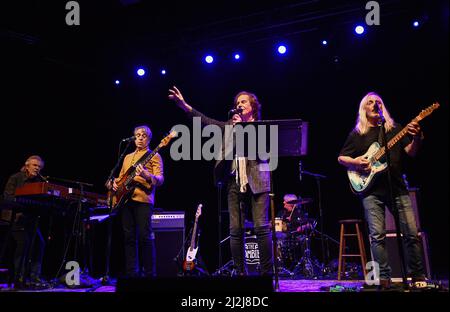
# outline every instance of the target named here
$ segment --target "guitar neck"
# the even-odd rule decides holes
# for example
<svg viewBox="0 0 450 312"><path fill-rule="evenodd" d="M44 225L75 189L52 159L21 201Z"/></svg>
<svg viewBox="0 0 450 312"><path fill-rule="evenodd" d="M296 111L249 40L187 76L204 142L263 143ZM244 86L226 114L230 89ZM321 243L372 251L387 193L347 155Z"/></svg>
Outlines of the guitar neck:
<svg viewBox="0 0 450 312"><path fill-rule="evenodd" d="M195 240L197 228L198 221L198 217L197 216L194 224L194 226L193 231L191 239L190 248L191 250L195 248Z"/></svg>
<svg viewBox="0 0 450 312"><path fill-rule="evenodd" d="M144 166L151 160L160 149L163 146L160 144L147 156L143 159L136 162L137 163L128 169L131 170L132 170L129 175L126 183L128 184L129 183L133 180L136 175L136 171L135 168L140 164L142 164Z"/></svg>
<svg viewBox="0 0 450 312"><path fill-rule="evenodd" d="M408 129L406 125L402 130L398 133L388 142L387 147L389 150L393 147L408 133ZM376 161L378 161L385 155L386 151L386 147L384 146L381 148L380 148L378 152L374 155L373 159ZM416 121L417 123L417 119L415 117L411 122Z"/></svg>

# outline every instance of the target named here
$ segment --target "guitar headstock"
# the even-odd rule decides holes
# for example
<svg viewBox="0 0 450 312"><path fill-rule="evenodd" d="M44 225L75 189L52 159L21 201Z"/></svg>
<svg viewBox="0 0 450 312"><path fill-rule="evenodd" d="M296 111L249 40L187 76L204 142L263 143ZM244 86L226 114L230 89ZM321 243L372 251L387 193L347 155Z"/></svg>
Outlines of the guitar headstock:
<svg viewBox="0 0 450 312"><path fill-rule="evenodd" d="M177 132L174 130L173 130L161 140L160 146L162 147L168 145L168 144L173 138L177 136Z"/></svg>
<svg viewBox="0 0 450 312"><path fill-rule="evenodd" d="M202 212L202 204L199 204L197 208L196 215L195 214L196 219L198 219Z"/></svg>
<svg viewBox="0 0 450 312"><path fill-rule="evenodd" d="M428 116L435 110L440 107L440 105L437 101L430 106L423 110L421 112L416 118L417 121L419 121Z"/></svg>

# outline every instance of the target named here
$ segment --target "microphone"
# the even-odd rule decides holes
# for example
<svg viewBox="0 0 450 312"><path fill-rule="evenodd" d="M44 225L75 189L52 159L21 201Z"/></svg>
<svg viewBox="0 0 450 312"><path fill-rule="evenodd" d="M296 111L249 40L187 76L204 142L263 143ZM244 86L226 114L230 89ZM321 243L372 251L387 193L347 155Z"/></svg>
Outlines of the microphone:
<svg viewBox="0 0 450 312"><path fill-rule="evenodd" d="M128 142L132 141L136 138L133 134L133 136L126 138L122 139L122 142Z"/></svg>
<svg viewBox="0 0 450 312"><path fill-rule="evenodd" d="M243 109L239 107L232 109L229 111L229 115L240 114L243 112Z"/></svg>
<svg viewBox="0 0 450 312"><path fill-rule="evenodd" d="M302 175L303 171L302 166L302 162L300 159L299 164L299 181L302 181Z"/></svg>
<svg viewBox="0 0 450 312"><path fill-rule="evenodd" d="M380 103L379 101L376 101L374 107L375 112L379 114L380 117L382 122L384 122L384 117L383 112L381 108Z"/></svg>
<svg viewBox="0 0 450 312"><path fill-rule="evenodd" d="M377 102L376 100L374 107L374 109L376 113L380 113L381 111L379 104L378 100Z"/></svg>
<svg viewBox="0 0 450 312"><path fill-rule="evenodd" d="M38 175L44 182L49 183L48 178L49 177L44 177L42 174L38 173Z"/></svg>

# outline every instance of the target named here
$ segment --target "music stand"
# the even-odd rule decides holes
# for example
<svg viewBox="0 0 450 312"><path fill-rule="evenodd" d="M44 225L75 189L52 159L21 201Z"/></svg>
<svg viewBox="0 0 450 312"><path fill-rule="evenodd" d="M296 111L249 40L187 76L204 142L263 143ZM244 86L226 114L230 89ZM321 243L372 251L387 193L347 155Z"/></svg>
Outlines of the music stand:
<svg viewBox="0 0 450 312"><path fill-rule="evenodd" d="M270 159L282 157L297 157L307 155L308 139L308 133L309 123L299 119L285 119L283 120L267 120L237 123L237 125L241 125L245 129L250 126L255 128L256 140L259 144L265 139L266 146L272 147L272 143L276 143L277 147L275 151L270 151ZM270 186L271 219L272 235L272 243L274 264L273 264L275 279L275 290L279 290L279 281L277 251L277 239L275 229L275 213L273 185L272 172L277 168L270 168L271 181ZM248 156L248 149L243 151L237 150L237 156ZM276 135L271 135L271 131L276 131ZM277 142L272 142L273 138ZM258 147L258 152L260 151Z"/></svg>

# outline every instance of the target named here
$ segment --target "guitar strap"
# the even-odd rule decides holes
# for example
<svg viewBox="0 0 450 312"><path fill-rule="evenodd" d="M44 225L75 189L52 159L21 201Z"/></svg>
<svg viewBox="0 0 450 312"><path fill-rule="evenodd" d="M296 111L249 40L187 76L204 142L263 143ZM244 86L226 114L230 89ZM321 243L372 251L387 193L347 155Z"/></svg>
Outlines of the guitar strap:
<svg viewBox="0 0 450 312"><path fill-rule="evenodd" d="M381 147L384 146L382 131L383 129L382 127L384 126L379 126L379 129L378 140L377 140Z"/></svg>
<svg viewBox="0 0 450 312"><path fill-rule="evenodd" d="M147 156L148 156L153 152L150 150L146 152L135 164L136 167L140 164L144 165L144 161L145 161Z"/></svg>

